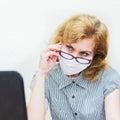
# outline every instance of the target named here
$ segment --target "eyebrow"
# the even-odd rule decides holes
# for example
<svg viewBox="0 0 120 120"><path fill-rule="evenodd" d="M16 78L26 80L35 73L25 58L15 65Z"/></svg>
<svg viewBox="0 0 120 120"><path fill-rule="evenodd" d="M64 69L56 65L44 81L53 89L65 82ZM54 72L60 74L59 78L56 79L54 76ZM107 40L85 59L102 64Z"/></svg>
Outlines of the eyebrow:
<svg viewBox="0 0 120 120"><path fill-rule="evenodd" d="M78 53L80 53L84 52L88 53L92 53L92 51L84 50L83 50ZM70 47L74 50L76 49L71 45L67 45L65 46Z"/></svg>
<svg viewBox="0 0 120 120"><path fill-rule="evenodd" d="M71 45L66 45L67 47L71 47L73 49L75 48Z"/></svg>

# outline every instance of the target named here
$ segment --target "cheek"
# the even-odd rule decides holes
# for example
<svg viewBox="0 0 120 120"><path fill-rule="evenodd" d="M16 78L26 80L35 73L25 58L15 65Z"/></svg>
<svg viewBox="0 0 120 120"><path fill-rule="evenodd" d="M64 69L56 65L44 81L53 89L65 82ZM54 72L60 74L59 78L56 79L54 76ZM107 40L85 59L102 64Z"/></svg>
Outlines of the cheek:
<svg viewBox="0 0 120 120"><path fill-rule="evenodd" d="M63 44L61 49L65 49L67 47L64 45Z"/></svg>
<svg viewBox="0 0 120 120"><path fill-rule="evenodd" d="M94 52L95 51L91 52L90 56L93 57L94 57Z"/></svg>

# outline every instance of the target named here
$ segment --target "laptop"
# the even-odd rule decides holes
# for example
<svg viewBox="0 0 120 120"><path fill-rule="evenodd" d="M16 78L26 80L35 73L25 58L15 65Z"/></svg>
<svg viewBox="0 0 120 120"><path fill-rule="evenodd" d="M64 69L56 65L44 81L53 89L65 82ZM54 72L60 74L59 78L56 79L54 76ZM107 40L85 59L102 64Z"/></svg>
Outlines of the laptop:
<svg viewBox="0 0 120 120"><path fill-rule="evenodd" d="M27 116L26 107L25 97L24 86L23 79L19 73L15 71L0 71L0 120L27 120Z"/></svg>

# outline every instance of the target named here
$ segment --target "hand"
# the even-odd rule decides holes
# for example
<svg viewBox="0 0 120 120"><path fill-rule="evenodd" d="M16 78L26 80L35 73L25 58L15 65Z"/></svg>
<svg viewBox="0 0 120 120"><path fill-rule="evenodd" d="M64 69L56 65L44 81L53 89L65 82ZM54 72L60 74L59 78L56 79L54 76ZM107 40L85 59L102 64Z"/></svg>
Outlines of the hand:
<svg viewBox="0 0 120 120"><path fill-rule="evenodd" d="M40 58L39 69L43 74L47 74L53 67L54 66L59 55L59 52L62 46L62 45L63 44L59 43L54 45L49 45L48 49L41 54Z"/></svg>

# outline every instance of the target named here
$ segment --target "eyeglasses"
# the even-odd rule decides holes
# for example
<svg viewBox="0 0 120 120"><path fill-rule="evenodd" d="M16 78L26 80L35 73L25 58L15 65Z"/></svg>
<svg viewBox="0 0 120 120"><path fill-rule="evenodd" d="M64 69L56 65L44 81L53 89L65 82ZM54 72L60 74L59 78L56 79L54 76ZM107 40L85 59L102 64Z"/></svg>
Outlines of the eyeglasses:
<svg viewBox="0 0 120 120"><path fill-rule="evenodd" d="M70 60L75 59L78 63L85 64L89 64L91 61L91 59L89 59L78 57L74 57L74 56L70 54L60 50L60 56L61 56L66 59Z"/></svg>

